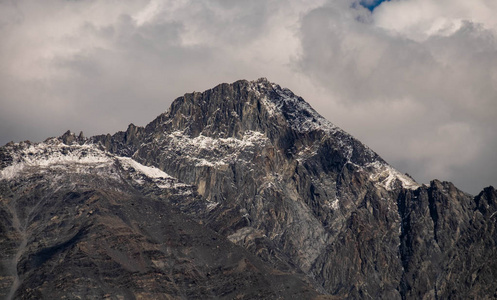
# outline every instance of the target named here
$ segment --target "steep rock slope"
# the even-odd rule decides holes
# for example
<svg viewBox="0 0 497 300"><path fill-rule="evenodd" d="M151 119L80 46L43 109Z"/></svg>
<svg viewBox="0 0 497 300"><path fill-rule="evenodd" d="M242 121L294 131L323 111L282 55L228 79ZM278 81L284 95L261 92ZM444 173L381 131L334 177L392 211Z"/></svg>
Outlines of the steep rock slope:
<svg viewBox="0 0 497 300"><path fill-rule="evenodd" d="M149 281L137 276L107 280L102 292L113 294L122 289L129 298L141 296L152 298L160 293L176 297L218 297L273 298L278 295L284 298L314 298L318 294L332 295L339 298L382 299L491 298L496 291L496 192L491 186L474 198L458 190L451 184L434 181L428 186L423 186L392 168L369 148L323 118L302 99L290 91L264 79L220 85L204 92L188 94L175 100L169 109L145 127L130 125L125 132L87 138L67 133L57 140L77 148L90 148L114 162L104 173L76 177L64 183L51 177L45 180L64 187L63 191L86 191L73 183L96 182L91 191L100 191L98 182L113 181L112 197L101 197L94 203L108 203L110 198L137 199L133 201L119 201L128 215L138 227L171 226L156 219L167 214L167 219L186 218L188 225L172 226L167 232L176 232L187 226L191 235L212 236L220 241L221 254L231 257L233 251L247 258L223 262L205 244L209 239L189 238L194 244L173 259L163 253L153 260L162 267L162 272L174 270L179 257L191 261L187 268L205 276L197 276L191 286L184 283L190 272L183 268L175 274L179 277L171 287L164 288L151 263L144 265ZM17 273L2 283L18 280L17 295L25 295L20 282L26 282L28 271L20 267L33 242L25 236L31 220L14 209L18 193L8 189L2 191L3 230L5 246L11 248L5 264L13 271L12 264L17 261ZM37 182L46 176L36 159L31 162L29 154L18 144L0 148L2 185L18 185L15 174L34 177L29 182ZM204 255L216 257L217 268L236 268L238 276L225 276L231 272L221 272L211 279L203 270L212 266L198 263ZM116 264L123 264L143 251L126 249L113 259ZM156 229L158 233L142 238L163 245L166 232ZM142 282L154 282L155 295L139 294ZM76 160L57 169L68 171L86 162L81 154ZM115 247L136 243L141 237L131 236L114 243ZM102 229L94 229L87 240L92 243L103 233ZM152 211L161 213L147 215L141 203L154 203ZM215 288L222 282L237 288L219 291ZM45 275L44 262L31 269ZM50 159L49 166L58 166L64 158ZM28 235L34 239L49 229L41 229ZM73 234L72 223L63 223L62 227ZM124 280L140 288L126 290ZM61 157L69 157L77 150L64 153ZM28 188L25 194L36 193L36 189ZM276 281L268 274L280 274ZM80 235L65 238L64 243ZM91 201L86 197L79 205Z"/></svg>
<svg viewBox="0 0 497 300"><path fill-rule="evenodd" d="M205 201L200 200L193 187L182 183L157 168L144 166L129 158L115 156L68 134L59 139L51 139L39 144L24 143L3 147L1 160L8 166L0 170L0 247L2 251L0 275L0 294L3 299L59 299L63 298L122 299L263 298L269 299L294 297L314 298L318 293L306 281L302 274L290 274L273 269L240 247L184 215L180 210L188 207L189 212L206 209Z"/></svg>

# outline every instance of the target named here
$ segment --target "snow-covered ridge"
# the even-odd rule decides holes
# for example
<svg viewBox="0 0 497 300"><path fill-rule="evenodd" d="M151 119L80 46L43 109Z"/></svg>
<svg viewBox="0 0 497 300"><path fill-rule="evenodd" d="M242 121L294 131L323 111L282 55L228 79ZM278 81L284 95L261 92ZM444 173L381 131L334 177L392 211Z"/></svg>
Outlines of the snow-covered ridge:
<svg viewBox="0 0 497 300"><path fill-rule="evenodd" d="M14 145L15 149L11 148L7 148L12 159L12 164L0 170L0 179L11 179L23 175L25 172L32 171L36 168L40 170L51 168L62 168L70 165L75 172L84 172L84 165L91 165L95 167L102 167L114 163L111 155L99 149L93 145L83 144L85 145L73 145L69 146L56 139L51 139L42 143L32 144L22 143Z"/></svg>
<svg viewBox="0 0 497 300"><path fill-rule="evenodd" d="M181 188L186 186L158 168L145 166L128 157L119 157L102 150L96 144L85 144L81 145L77 144L67 145L55 138L42 143L33 144L21 143L7 148L8 153L12 158L12 164L0 170L0 180L8 180L20 177L29 174L34 174L43 173L49 170L58 170L63 172L76 173L102 173L118 179L114 172L109 172L119 166L128 173L135 182L139 184L143 184L147 181L154 183L158 188Z"/></svg>
<svg viewBox="0 0 497 300"><path fill-rule="evenodd" d="M197 166L205 166L214 167L228 164L238 159L241 153L248 154L252 153L256 145L263 145L268 142L268 138L260 132L252 131L246 131L241 138L214 138L202 135L193 138L185 134L181 131L174 131L167 136L167 144L163 145L167 151L179 151L184 154L182 156L192 161Z"/></svg>

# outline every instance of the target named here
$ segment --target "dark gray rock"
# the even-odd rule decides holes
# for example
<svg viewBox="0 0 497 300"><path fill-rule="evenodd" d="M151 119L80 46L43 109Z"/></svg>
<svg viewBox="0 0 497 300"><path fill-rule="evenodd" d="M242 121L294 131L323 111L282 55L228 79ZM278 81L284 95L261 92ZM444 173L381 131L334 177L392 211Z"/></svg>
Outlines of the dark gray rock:
<svg viewBox="0 0 497 300"><path fill-rule="evenodd" d="M401 291L407 299L418 298L432 298L445 299L449 298L478 299L490 298L494 297L496 290L497 266L496 221L493 213L497 211L495 205L496 194L492 186L486 189L475 198L460 191L452 183L433 180L429 187L422 187L415 191L407 191L399 195L399 211L402 218L402 229L400 250L404 269Z"/></svg>
<svg viewBox="0 0 497 300"><path fill-rule="evenodd" d="M249 252L182 213L181 209L193 212L199 209L205 210L205 205L192 188L169 178L146 177L139 169L147 169L140 165L111 157L106 160L105 153L96 151L91 161L74 168L69 165L62 168L62 163L44 168L38 167L38 172L23 170L21 175L0 181L0 246L2 250L0 277L0 294L7 299L51 299L74 298L97 299L154 299L173 298L196 299L242 299L315 298L318 294L302 273L282 272L266 264ZM66 151L73 154L84 148L73 145ZM50 159L59 156L55 150Z"/></svg>
<svg viewBox="0 0 497 300"><path fill-rule="evenodd" d="M421 186L411 178L396 171L369 148L323 118L302 99L290 91L264 79L219 85L202 93L186 94L173 102L170 108L145 127L130 125L126 131L87 138L69 133L40 145L12 144L0 148L1 246L4 251L0 293L21 298L57 296L158 298L162 295L179 298L303 298L404 299L493 298L497 287L496 191L490 186L475 198L460 191L450 183L434 181L428 186Z"/></svg>

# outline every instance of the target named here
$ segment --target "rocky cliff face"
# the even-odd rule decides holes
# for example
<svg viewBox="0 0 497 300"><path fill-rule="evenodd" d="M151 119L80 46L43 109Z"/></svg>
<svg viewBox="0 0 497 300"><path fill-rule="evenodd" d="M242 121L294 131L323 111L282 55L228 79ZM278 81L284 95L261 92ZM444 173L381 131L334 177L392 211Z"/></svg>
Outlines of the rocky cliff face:
<svg viewBox="0 0 497 300"><path fill-rule="evenodd" d="M467 299L497 298L497 290L495 286L497 275L497 234L496 230L497 222L496 205L497 195L495 189L491 187L487 188L474 198L461 192L449 182L431 181L429 188L425 186L413 191L402 192L398 197L399 209L402 220L402 227L400 251L404 270L401 290L407 298L415 298L428 297L438 299L456 298Z"/></svg>
<svg viewBox="0 0 497 300"><path fill-rule="evenodd" d="M465 194L449 183L433 181L428 188L392 168L369 148L320 116L301 98L275 84L261 79L220 85L206 92L188 94L175 100L169 109L145 127L130 125L125 132L88 138L70 134L35 145L13 144L0 148L1 246L4 251L0 292L10 298L46 297L50 295L77 296L140 298L314 298L318 297L403 299L486 298L497 296L496 193L491 186L475 197Z"/></svg>

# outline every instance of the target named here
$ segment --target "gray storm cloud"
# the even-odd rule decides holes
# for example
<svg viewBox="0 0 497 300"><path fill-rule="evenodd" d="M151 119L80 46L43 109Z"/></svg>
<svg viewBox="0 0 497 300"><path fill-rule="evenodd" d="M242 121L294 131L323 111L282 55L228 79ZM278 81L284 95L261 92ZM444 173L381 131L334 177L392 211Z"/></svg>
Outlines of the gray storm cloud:
<svg viewBox="0 0 497 300"><path fill-rule="evenodd" d="M167 108L172 100L187 92L204 90L222 82L265 77L291 89L309 102L323 115L367 144L401 171L409 173L421 183L436 178L453 181L464 190L476 194L482 187L497 183L497 123L494 116L497 111L497 20L497 5L489 1L408 0L383 2L372 13L353 0L322 1L213 1L33 1L0 1L0 136L0 144L28 139L36 141L63 133L66 129L81 130L90 135L124 130L129 123L144 125Z"/></svg>

